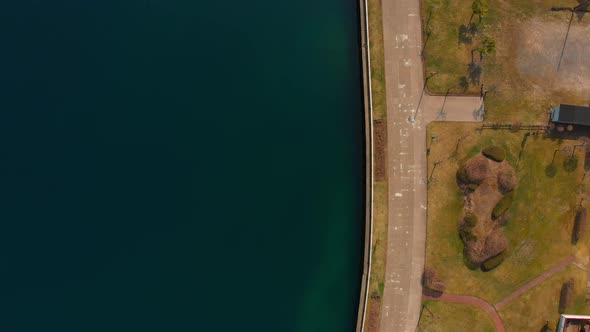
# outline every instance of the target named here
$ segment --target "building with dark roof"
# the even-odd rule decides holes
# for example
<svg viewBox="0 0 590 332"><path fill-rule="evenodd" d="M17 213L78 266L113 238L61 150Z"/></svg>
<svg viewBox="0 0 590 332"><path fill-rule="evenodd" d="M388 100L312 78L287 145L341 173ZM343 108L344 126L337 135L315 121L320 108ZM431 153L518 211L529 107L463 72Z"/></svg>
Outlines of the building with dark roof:
<svg viewBox="0 0 590 332"><path fill-rule="evenodd" d="M553 108L552 107L551 122L561 124L568 124L577 125L590 126L590 107L584 106L580 106L561 104Z"/></svg>

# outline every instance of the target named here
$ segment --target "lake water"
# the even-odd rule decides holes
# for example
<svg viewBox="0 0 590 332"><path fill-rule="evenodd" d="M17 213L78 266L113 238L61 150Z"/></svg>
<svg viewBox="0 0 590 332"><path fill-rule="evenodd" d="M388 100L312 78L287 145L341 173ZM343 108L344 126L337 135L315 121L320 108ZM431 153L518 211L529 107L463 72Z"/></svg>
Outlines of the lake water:
<svg viewBox="0 0 590 332"><path fill-rule="evenodd" d="M98 1L61 0L49 1L28 0L0 2L0 236L0 331L353 331L356 323L363 250L364 183L363 126L357 2L353 0L255 1L110 0Z"/></svg>

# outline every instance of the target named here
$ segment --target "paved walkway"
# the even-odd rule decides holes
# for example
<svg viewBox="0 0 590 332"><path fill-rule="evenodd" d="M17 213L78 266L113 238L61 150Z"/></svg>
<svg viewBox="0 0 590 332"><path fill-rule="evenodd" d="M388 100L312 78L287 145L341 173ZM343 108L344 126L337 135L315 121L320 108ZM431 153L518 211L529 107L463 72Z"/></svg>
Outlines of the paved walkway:
<svg viewBox="0 0 590 332"><path fill-rule="evenodd" d="M470 296L457 295L447 294L443 294L438 297L433 297L428 295L424 295L421 297L425 300L433 300L453 303L457 303L476 306L480 308L489 315L494 323L497 332L504 332L506 331L499 315L495 309L492 305L479 298Z"/></svg>
<svg viewBox="0 0 590 332"><path fill-rule="evenodd" d="M516 298L520 296L532 288L538 285L555 274L562 270L570 264L575 260L575 256L573 255L563 260L558 264L545 272L536 278L527 283L493 306L497 309L495 310L500 310L507 304Z"/></svg>
<svg viewBox="0 0 590 332"><path fill-rule="evenodd" d="M422 43L421 36L420 0L382 0L387 111L388 145L388 173L389 203L387 255L383 301L380 330L396 332L414 331L418 322L421 304L422 289L420 281L424 264L426 225L426 173L427 169L426 150L426 124L438 118L450 121L474 121L473 112L482 103L478 97L448 97L445 102L444 96L431 96L423 92L424 82L422 61L420 53ZM415 116L415 122L407 121L410 116ZM444 102L444 116L439 116Z"/></svg>

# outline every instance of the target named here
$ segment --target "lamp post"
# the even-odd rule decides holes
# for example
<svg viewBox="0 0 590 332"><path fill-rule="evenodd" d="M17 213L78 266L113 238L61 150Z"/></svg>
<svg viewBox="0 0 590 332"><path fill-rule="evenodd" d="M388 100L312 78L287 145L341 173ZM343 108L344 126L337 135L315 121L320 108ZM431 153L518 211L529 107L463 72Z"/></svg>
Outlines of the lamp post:
<svg viewBox="0 0 590 332"><path fill-rule="evenodd" d="M431 72L429 76L426 77L424 83L420 98L416 109L413 114L408 118L409 122L413 124L414 123L416 122L416 117L419 110L424 93L428 80L437 74L439 73L437 72Z"/></svg>

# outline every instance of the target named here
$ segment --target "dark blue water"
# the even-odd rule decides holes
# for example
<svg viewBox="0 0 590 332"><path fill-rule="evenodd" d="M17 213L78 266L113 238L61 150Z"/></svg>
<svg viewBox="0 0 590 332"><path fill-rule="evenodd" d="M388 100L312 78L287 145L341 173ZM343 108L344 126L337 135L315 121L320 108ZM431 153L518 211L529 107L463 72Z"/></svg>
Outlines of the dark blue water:
<svg viewBox="0 0 590 332"><path fill-rule="evenodd" d="M357 1L353 0L253 1L112 0L94 1L64 0L0 1L0 275L0 331L353 331L356 320L362 260L363 220L363 146Z"/></svg>

